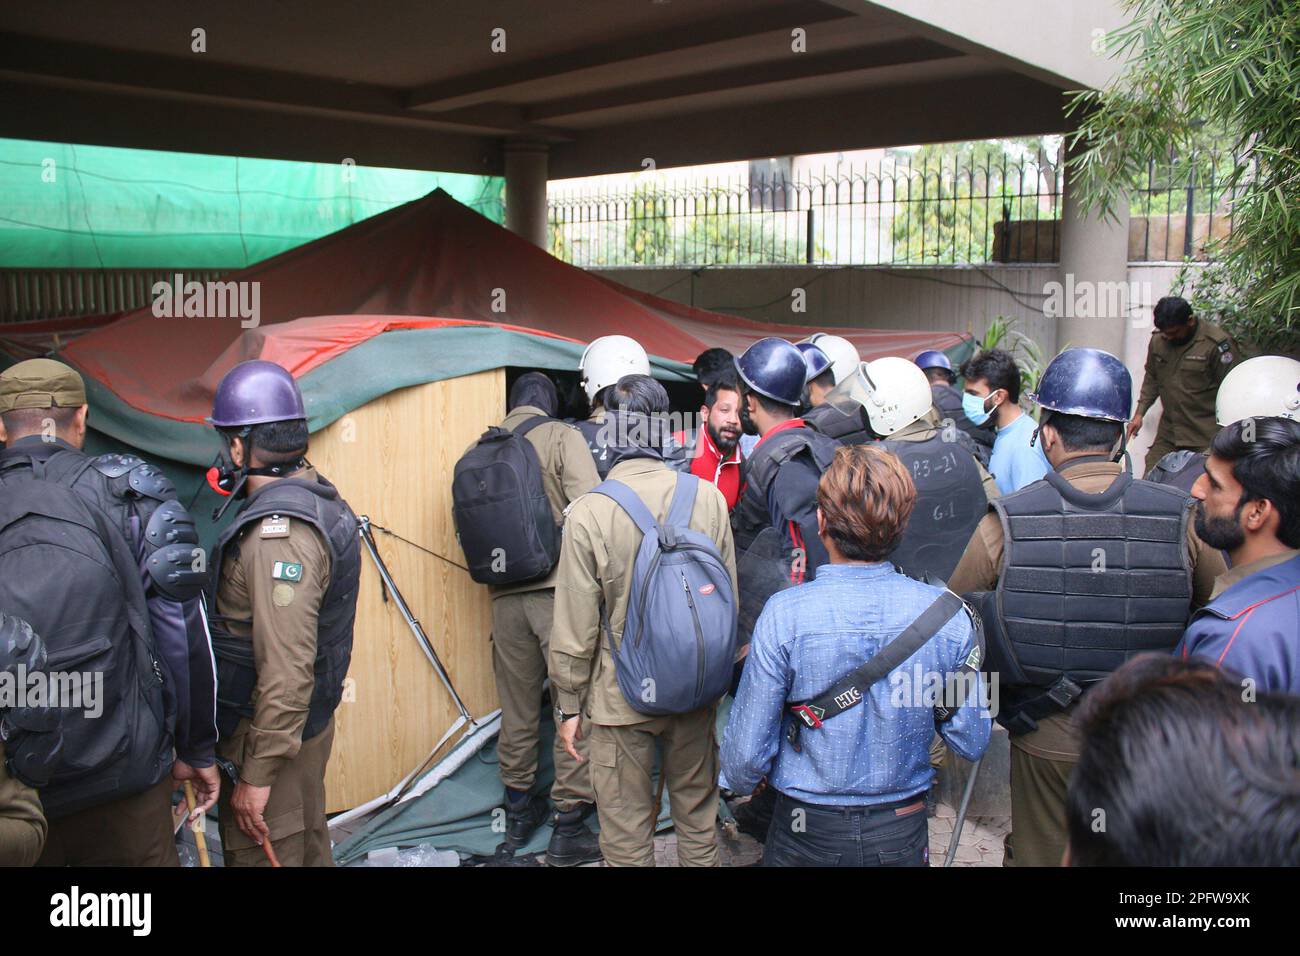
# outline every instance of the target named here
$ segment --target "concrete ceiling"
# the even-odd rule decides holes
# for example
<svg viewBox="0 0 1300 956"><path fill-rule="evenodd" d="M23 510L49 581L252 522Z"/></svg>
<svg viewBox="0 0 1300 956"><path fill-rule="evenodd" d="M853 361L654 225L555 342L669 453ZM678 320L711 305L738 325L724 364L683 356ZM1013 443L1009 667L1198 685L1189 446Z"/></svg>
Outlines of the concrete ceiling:
<svg viewBox="0 0 1300 956"><path fill-rule="evenodd" d="M349 156L359 164L500 174L504 142L521 139L549 143L551 179L637 169L650 157L659 167L834 150L1063 130L1062 91L1080 84L936 25L934 17L901 13L899 0L492 0L488 2L293 0L237 5L165 0L67 0L0 6L0 137L334 162ZM1031 0L983 0L1010 13L1036 9ZM192 52L192 30L206 31L206 52ZM791 50L794 29L806 31L806 53ZM493 52L493 30L504 29L505 51Z"/></svg>

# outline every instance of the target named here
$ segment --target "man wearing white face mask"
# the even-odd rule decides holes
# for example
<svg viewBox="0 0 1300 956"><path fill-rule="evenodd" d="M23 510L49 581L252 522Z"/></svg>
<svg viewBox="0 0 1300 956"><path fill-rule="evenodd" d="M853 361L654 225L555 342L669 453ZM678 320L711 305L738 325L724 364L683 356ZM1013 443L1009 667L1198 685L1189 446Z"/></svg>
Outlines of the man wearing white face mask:
<svg viewBox="0 0 1300 956"><path fill-rule="evenodd" d="M963 411L973 424L980 426L991 419L997 430L988 468L1002 494L1009 494L1041 478L1051 469L1039 443L1032 441L1037 423L1019 408L1020 374L1014 359L1005 350L993 349L979 354L969 361L965 369L965 388L963 396Z"/></svg>

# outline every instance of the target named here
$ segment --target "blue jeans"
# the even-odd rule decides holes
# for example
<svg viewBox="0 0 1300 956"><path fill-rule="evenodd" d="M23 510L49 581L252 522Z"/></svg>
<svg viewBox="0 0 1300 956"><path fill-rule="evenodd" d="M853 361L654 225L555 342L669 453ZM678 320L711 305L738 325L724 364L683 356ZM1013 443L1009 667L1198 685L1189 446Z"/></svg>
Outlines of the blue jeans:
<svg viewBox="0 0 1300 956"><path fill-rule="evenodd" d="M920 796L879 807L835 807L805 803L779 794L764 849L762 866L823 866L827 867L928 866L928 825L924 798Z"/></svg>

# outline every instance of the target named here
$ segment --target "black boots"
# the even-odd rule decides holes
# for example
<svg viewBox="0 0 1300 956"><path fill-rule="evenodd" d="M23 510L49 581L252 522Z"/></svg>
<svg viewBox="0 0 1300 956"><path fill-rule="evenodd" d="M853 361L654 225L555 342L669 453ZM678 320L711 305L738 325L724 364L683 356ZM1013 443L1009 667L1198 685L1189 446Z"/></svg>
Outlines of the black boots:
<svg viewBox="0 0 1300 956"><path fill-rule="evenodd" d="M545 821L548 811L548 802L545 796L538 794L529 794L526 799L515 802L510 800L508 793L505 802L506 830L504 847L513 852L526 845L539 826Z"/></svg>
<svg viewBox="0 0 1300 956"><path fill-rule="evenodd" d="M584 819L595 807L590 804L582 804L576 809L557 813L554 820L554 829L546 853L547 866L566 867L596 862L602 859L598 836L585 825Z"/></svg>

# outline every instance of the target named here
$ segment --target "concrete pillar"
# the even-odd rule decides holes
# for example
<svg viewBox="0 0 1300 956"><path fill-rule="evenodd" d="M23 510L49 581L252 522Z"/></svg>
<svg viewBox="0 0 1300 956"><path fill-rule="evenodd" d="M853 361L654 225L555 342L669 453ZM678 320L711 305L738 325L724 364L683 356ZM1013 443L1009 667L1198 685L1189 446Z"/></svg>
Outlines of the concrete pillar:
<svg viewBox="0 0 1300 956"><path fill-rule="evenodd" d="M548 247L547 212L548 147L545 143L530 141L513 141L505 143L504 158L506 185L505 210L505 225L512 231L544 249Z"/></svg>
<svg viewBox="0 0 1300 956"><path fill-rule="evenodd" d="M1082 215L1070 184L1067 169L1062 218L1060 264L1064 300L1057 340L1060 346L1089 346L1103 349L1125 359L1127 334L1132 323L1130 317L1134 303L1130 302L1128 279L1128 253L1129 211L1126 197L1118 201L1118 221L1104 220L1096 214Z"/></svg>

